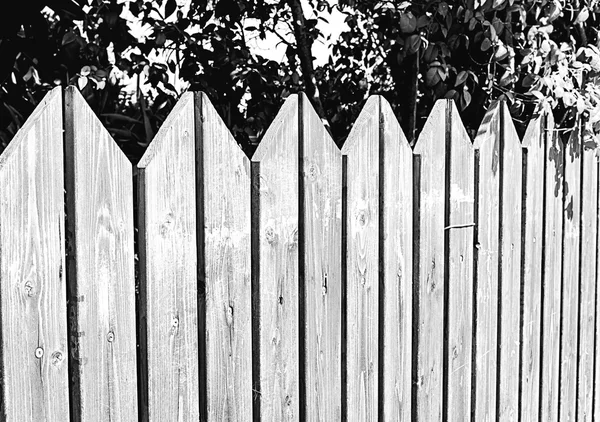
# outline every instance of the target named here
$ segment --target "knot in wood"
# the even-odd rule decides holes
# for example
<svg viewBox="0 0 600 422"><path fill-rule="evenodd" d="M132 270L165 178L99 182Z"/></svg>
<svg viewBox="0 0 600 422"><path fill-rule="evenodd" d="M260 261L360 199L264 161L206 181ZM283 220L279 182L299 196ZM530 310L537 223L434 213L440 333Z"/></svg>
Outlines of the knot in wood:
<svg viewBox="0 0 600 422"><path fill-rule="evenodd" d="M357 216L358 223L359 221L360 226L365 226L367 222L368 218L366 213L364 210L360 210Z"/></svg>
<svg viewBox="0 0 600 422"><path fill-rule="evenodd" d="M308 166L306 172L307 178L311 181L312 181L316 180L317 176L318 176L319 172L318 166L314 163L311 162Z"/></svg>
<svg viewBox="0 0 600 422"><path fill-rule="evenodd" d="M275 243L276 241L276 237L274 229L270 226L269 226L265 228L265 237L268 243L271 244Z"/></svg>
<svg viewBox="0 0 600 422"><path fill-rule="evenodd" d="M56 351L52 354L51 358L51 362L53 366L58 366L63 360L63 355L60 351Z"/></svg>
<svg viewBox="0 0 600 422"><path fill-rule="evenodd" d="M33 283L31 280L27 280L24 284L24 288L25 294L29 297L33 297L34 295Z"/></svg>
<svg viewBox="0 0 600 422"><path fill-rule="evenodd" d="M109 342L113 342L115 337L114 333L111 331L109 331L107 335L107 341Z"/></svg>
<svg viewBox="0 0 600 422"><path fill-rule="evenodd" d="M226 317L227 325L231 326L232 324L233 326L233 318L234 310L232 306L228 306L227 309L227 313Z"/></svg>
<svg viewBox="0 0 600 422"><path fill-rule="evenodd" d="M162 237L166 236L166 235L172 228L174 224L174 217L172 213L168 213L166 217L164 222L161 225L159 230Z"/></svg>
<svg viewBox="0 0 600 422"><path fill-rule="evenodd" d="M35 354L36 358L41 359L43 357L44 353L44 352L43 348L39 347L37 349L36 347Z"/></svg>

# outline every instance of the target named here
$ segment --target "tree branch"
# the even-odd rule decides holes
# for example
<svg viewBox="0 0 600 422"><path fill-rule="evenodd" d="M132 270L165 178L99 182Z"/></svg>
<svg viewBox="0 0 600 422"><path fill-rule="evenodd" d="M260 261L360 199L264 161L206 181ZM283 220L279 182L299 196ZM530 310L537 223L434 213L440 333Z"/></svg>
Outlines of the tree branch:
<svg viewBox="0 0 600 422"><path fill-rule="evenodd" d="M293 25L297 46L297 52L300 62L307 95L311 101L318 115L323 119L325 118L324 109L320 97L316 81L313 63L312 51L312 46L313 42L306 29L305 19L300 0L287 0L291 9L293 21Z"/></svg>

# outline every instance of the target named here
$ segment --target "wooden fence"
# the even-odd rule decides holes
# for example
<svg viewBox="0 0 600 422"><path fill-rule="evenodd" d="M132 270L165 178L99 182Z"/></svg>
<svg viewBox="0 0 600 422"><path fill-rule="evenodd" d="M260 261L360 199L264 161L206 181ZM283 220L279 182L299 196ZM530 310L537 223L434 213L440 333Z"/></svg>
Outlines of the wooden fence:
<svg viewBox="0 0 600 422"><path fill-rule="evenodd" d="M594 144L586 144L576 129L565 144L547 111L534 119L520 142L504 103L491 106L473 144L467 135L452 101L441 100L435 105L414 149L410 148L388 103L382 97L370 97L341 152L334 144L304 94L289 96L251 160L244 155L204 94L184 94L137 167L138 222L134 225L134 181L129 163L75 88L51 91L0 157L0 416L6 421L219 421L228 420L415 421L600 421L600 327L596 319L598 300L598 160Z"/></svg>

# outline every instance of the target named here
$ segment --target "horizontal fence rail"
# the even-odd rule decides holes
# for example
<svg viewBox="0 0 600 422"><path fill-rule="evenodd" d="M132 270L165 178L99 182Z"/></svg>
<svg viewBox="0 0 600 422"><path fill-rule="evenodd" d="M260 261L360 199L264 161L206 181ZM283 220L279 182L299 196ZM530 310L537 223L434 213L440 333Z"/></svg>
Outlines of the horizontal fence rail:
<svg viewBox="0 0 600 422"><path fill-rule="evenodd" d="M550 111L542 107L520 141L504 102L491 105L472 143L451 100L438 100L412 150L385 98L373 95L366 103L342 149L337 148L304 93L289 96L252 158L246 157L204 93L184 93L134 170L75 88L51 90L0 157L0 419L10 421L220 421L225 420L310 421L537 421L600 420L600 327L598 323L599 165L596 143L584 138L578 126L566 134L555 129Z"/></svg>

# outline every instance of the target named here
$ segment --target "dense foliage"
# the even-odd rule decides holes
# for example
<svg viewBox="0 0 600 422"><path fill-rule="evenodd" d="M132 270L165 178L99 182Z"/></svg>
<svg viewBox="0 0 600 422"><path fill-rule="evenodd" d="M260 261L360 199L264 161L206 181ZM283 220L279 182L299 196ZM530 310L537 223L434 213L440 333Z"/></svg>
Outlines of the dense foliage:
<svg viewBox="0 0 600 422"><path fill-rule="evenodd" d="M137 161L185 88L205 91L244 149L250 154L288 93L305 90L320 114L327 120L335 141L341 144L369 94L382 94L391 102L409 139L413 141L436 99L454 97L467 128L474 134L491 100L505 98L520 131L541 101L550 101L558 124L567 132L581 116L589 136L600 131L600 58L599 41L600 5L598 0L500 0L420 1L342 0L338 3L322 0L278 0L194 0L190 3L173 0L38 0L30 2L15 2L15 12L0 16L0 150L5 147L47 90L57 85L75 84L132 161ZM310 53L314 43L323 39L320 29L335 7L346 15L347 28L336 40L330 40L331 54L325 65L316 65ZM249 47L248 37L262 37L274 33L287 48L284 61L265 60ZM134 33L132 23L147 29L142 35Z"/></svg>

